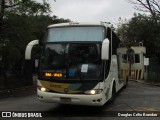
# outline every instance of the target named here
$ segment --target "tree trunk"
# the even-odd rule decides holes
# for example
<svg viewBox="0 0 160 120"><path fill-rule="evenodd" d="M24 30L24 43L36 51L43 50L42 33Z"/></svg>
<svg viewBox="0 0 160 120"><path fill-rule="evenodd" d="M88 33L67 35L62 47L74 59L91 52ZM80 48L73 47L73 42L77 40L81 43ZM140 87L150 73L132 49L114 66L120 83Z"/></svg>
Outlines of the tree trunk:
<svg viewBox="0 0 160 120"><path fill-rule="evenodd" d="M1 7L0 14L0 40L1 38L2 30L3 20L5 8L5 0L2 0L0 6L1 4L0 9Z"/></svg>

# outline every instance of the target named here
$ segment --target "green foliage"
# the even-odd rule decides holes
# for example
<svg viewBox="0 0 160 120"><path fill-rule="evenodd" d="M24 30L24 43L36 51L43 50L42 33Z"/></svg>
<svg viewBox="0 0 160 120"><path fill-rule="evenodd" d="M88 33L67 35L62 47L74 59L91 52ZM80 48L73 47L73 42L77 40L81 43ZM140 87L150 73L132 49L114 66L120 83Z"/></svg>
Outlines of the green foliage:
<svg viewBox="0 0 160 120"><path fill-rule="evenodd" d="M26 1L19 3L18 6L14 7L11 12L18 13L16 14L23 15L34 16L47 14L51 13L50 7L48 3L47 2L43 2L43 4L37 2L32 0L26 0Z"/></svg>
<svg viewBox="0 0 160 120"><path fill-rule="evenodd" d="M35 39L40 39L41 35L49 24L64 22L71 21L67 19L67 20L60 18L56 16L50 16L51 12L49 4L45 2L41 3L31 0L12 0L12 3L11 1L4 6L9 6L4 9L5 10L3 14L3 19L0 23L0 47L1 45L0 51L2 54L3 59L2 63L5 68L11 68L17 65L22 65L24 60L24 56L26 45L31 41ZM3 26L3 30L2 28L1 26ZM5 46L2 45L5 44Z"/></svg>

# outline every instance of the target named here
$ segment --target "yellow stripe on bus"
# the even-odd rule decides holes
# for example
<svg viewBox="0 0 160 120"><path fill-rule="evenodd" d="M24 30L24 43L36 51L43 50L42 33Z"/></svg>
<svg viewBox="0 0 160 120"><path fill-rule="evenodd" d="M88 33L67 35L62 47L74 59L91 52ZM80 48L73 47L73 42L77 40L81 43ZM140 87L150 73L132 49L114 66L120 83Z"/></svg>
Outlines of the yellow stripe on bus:
<svg viewBox="0 0 160 120"><path fill-rule="evenodd" d="M56 92L65 93L64 89L68 88L66 89L68 89L71 84L65 83L59 83L46 81L40 80L40 84L41 83L43 87L48 88L48 89ZM73 90L69 90L68 93L77 93L82 91Z"/></svg>

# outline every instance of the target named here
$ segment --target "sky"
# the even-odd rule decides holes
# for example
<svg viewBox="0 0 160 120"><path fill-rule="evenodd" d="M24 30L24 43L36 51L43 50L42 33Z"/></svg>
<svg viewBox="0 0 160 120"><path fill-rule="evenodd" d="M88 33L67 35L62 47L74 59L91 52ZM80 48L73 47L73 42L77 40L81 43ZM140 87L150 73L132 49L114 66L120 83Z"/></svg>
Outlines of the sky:
<svg viewBox="0 0 160 120"><path fill-rule="evenodd" d="M107 22L112 22L110 23L115 24L118 22L118 18L121 17L123 19L129 19L132 17L133 17L134 12L139 12L135 10L133 5L127 2L127 0L56 0L56 2L53 0L47 0L51 7L52 13L52 14L57 16L60 18L70 19L71 21L80 22L98 22L102 21ZM39 1L43 1L41 0L36 0Z"/></svg>

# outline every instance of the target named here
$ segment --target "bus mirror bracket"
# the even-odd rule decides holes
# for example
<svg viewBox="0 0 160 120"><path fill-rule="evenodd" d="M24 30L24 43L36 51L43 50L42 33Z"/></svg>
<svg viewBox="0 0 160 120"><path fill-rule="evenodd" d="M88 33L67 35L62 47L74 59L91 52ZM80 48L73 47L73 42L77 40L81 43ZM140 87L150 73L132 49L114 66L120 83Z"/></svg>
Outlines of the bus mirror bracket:
<svg viewBox="0 0 160 120"><path fill-rule="evenodd" d="M25 60L31 60L32 49L34 46L39 44L39 40L34 40L30 42L27 46L25 52Z"/></svg>
<svg viewBox="0 0 160 120"><path fill-rule="evenodd" d="M102 49L101 53L103 53L101 55L101 59L104 60L109 60L109 44L110 42L108 38L107 38L103 40L102 45Z"/></svg>

